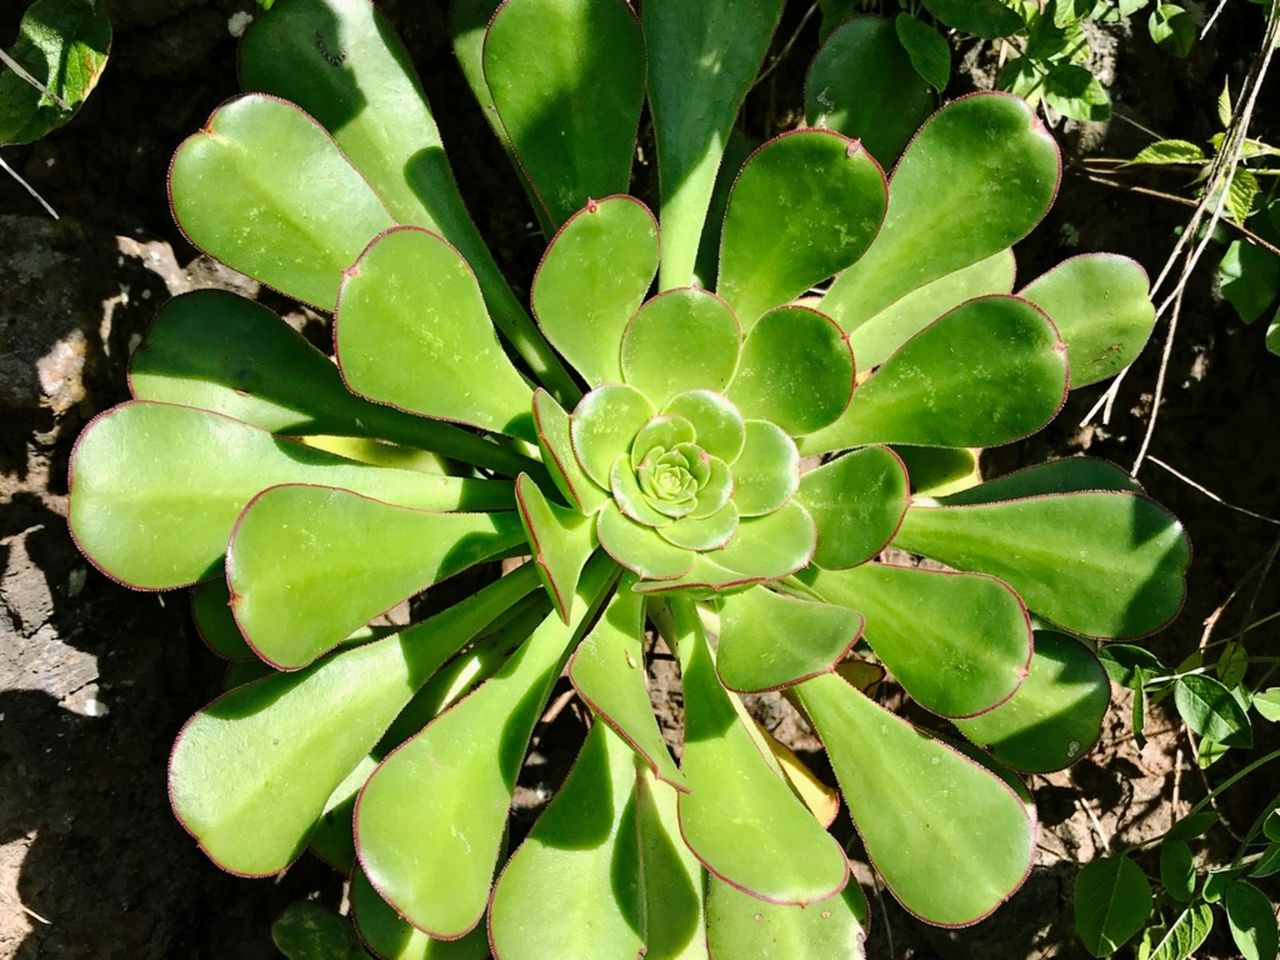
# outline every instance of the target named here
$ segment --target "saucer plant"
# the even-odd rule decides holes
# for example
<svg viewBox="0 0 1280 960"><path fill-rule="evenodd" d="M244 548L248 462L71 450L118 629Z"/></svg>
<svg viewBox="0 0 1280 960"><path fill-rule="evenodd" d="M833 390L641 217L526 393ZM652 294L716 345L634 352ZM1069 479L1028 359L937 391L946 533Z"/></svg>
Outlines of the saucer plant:
<svg viewBox="0 0 1280 960"><path fill-rule="evenodd" d="M1189 549L1180 524L1111 464L1075 457L980 481L974 451L1027 438L1055 417L1067 393L1116 373L1138 353L1154 322L1144 271L1124 257L1088 253L1029 281L1016 280L1012 249L1046 213L1059 186L1059 149L1024 101L1004 94L973 95L941 107L897 156L872 157L851 127L803 126L764 142L741 164L724 161L737 112L765 57L783 0L646 0L640 17L622 0L457 0L455 51L550 240L535 274L509 286L462 204L419 80L392 29L368 0L278 0L242 40L244 89L176 150L169 183L176 222L209 255L333 319L332 360L263 306L225 292L197 291L167 303L131 362L131 399L94 419L72 457L71 531L102 573L138 590L192 589L201 634L233 667L230 690L191 718L174 746L168 781L175 815L217 866L246 878L278 875L309 847L351 875L351 907L362 943L383 958L673 958L840 957L860 954L868 914L845 848L827 831L842 800L861 840L856 847L905 909L932 925L963 926L988 916L1019 887L1034 863L1035 813L1018 773L1059 770L1086 754L1098 735L1109 692L1096 642L1151 634L1179 612ZM508 844L508 812L530 738L562 673L594 719L575 766L525 839ZM739 695L780 690L821 737L839 794L755 724ZM649 707L646 661L660 641L679 661L685 727L673 744ZM657 213L628 191L646 99L656 140ZM890 682L935 719L926 733L876 701ZM428 617L403 628L369 626L385 611L426 590ZM447 606L430 587L452 577Z"/></svg>

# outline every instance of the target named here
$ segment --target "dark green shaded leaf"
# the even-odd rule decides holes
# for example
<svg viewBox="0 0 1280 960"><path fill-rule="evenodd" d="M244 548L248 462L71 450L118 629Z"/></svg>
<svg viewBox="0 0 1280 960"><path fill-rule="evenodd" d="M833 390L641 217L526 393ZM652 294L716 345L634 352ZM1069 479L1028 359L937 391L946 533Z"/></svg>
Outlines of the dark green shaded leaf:
<svg viewBox="0 0 1280 960"><path fill-rule="evenodd" d="M1095 859L1086 865L1077 876L1074 889L1074 904L1077 932L1086 949L1095 957L1104 957L1112 954L1132 938L1144 925L1151 913L1153 900L1150 885L1142 871L1129 857L1121 855Z"/></svg>
<svg viewBox="0 0 1280 960"><path fill-rule="evenodd" d="M1190 848L1186 842L1166 836L1160 847L1160 878L1168 895L1181 903L1191 902L1196 883L1196 872L1192 853Z"/></svg>
<svg viewBox="0 0 1280 960"><path fill-rule="evenodd" d="M349 921L314 902L297 902L290 905L272 926L271 935L273 943L288 960L372 960L364 949L354 929Z"/></svg>
<svg viewBox="0 0 1280 960"><path fill-rule="evenodd" d="M1178 917L1150 951L1143 960L1187 960L1204 942L1213 926L1213 915L1210 905L1201 903L1186 908Z"/></svg>
<svg viewBox="0 0 1280 960"><path fill-rule="evenodd" d="M1219 681L1206 675L1194 674L1179 678L1174 687L1174 698L1179 714L1191 729L1199 735L1227 746L1247 747L1252 745L1252 730L1246 711L1227 688Z"/></svg>
<svg viewBox="0 0 1280 960"><path fill-rule="evenodd" d="M1024 27L1022 19L1016 12L997 0L924 0L924 7L942 22L959 30L989 39L1012 35Z"/></svg>
<svg viewBox="0 0 1280 960"><path fill-rule="evenodd" d="M946 40L935 30L909 14L901 13L895 19L894 24L898 39L907 52L916 71L933 87L940 92L947 86L951 71L951 49Z"/></svg>
<svg viewBox="0 0 1280 960"><path fill-rule="evenodd" d="M1225 898L1226 913L1233 939L1244 960L1275 960L1277 953L1277 924L1274 907L1268 896L1252 884L1242 880L1231 883L1226 889Z"/></svg>

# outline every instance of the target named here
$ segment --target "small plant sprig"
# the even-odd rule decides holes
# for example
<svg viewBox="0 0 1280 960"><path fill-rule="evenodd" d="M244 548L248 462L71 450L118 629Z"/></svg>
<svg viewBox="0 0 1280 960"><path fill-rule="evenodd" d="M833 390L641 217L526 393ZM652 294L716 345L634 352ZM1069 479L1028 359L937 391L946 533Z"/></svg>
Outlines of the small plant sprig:
<svg viewBox="0 0 1280 960"><path fill-rule="evenodd" d="M274 876L310 847L353 877L351 901L361 939L380 957L562 958L592 952L617 957L759 957L779 940L816 957L860 952L868 913L843 849L827 831L838 803L744 712L740 694L781 689L821 736L867 855L897 900L927 923L962 927L988 915L1023 883L1034 858L1035 811L1017 773L1064 769L1098 738L1110 691L1095 640L1141 637L1165 625L1181 607L1190 548L1180 524L1113 465L1080 457L978 482L972 450L1024 439L1055 417L1068 391L1112 376L1142 348L1154 322L1145 272L1122 256L1086 254L1019 286L1012 249L1049 210L1061 178L1058 147L1023 99L993 92L948 103L919 129L888 179L873 152L832 125L793 129L760 145L730 177L722 222L707 225L726 144L781 14L782 0L647 0L640 20L623 0L465 0L455 10L455 50L551 237L524 307L463 208L420 83L390 27L367 0L279 0L245 34L240 58L245 88L176 151L169 182L176 222L202 250L335 319L332 361L261 305L220 291L189 294L166 304L131 364L132 399L88 425L72 457L70 526L84 552L104 573L138 590L193 588L197 623L210 646L239 663L231 690L190 719L175 743L168 782L175 814L215 863L239 876ZM572 772L522 845L506 851L507 814L530 736L562 671L595 719ZM677 763L654 718L646 686L647 624L678 658L685 727ZM466 598L394 633L367 625L397 603L476 566ZM653 113L660 181L657 216L627 190L645 96ZM874 699L887 675L954 735L927 736ZM276 928L281 948L333 923L304 906ZM487 562L523 555L532 559L497 578ZM855 101L819 85L834 117ZM889 545L934 565L889 561Z"/></svg>

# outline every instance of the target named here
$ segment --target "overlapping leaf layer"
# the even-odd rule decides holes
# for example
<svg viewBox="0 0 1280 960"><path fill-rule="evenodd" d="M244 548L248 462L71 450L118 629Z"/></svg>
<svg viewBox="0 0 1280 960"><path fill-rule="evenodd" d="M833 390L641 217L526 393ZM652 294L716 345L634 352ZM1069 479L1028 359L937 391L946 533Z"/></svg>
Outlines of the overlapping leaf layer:
<svg viewBox="0 0 1280 960"><path fill-rule="evenodd" d="M1045 215L1059 184L1059 151L1022 100L981 94L943 106L907 144L928 92L912 93L893 116L869 118L846 85L815 80L823 123L882 124L878 158L840 129L804 126L763 144L736 170L721 158L782 6L777 0L647 0L642 24L621 0L468 0L454 11L461 64L551 237L524 308L485 247L460 200L421 86L394 34L368 0L278 0L243 41L245 93L178 149L170 180L177 221L210 255L334 316L334 363L263 308L225 293L194 292L167 304L133 362L132 400L91 423L72 458L71 527L85 553L105 574L143 590L195 586L201 634L227 658L270 665L191 718L175 746L169 782L176 815L215 862L238 875L271 876L309 847L354 874L354 921L367 947L384 958L838 957L860 953L868 910L829 826L840 800L747 714L739 694L781 689L821 737L866 854L903 906L932 924L964 926L989 914L1018 887L1033 862L1034 813L1015 773L1058 770L1084 755L1097 735L1109 694L1094 643L1156 631L1180 610L1189 546L1178 522L1108 463L1072 458L979 483L973 450L1026 438L1055 416L1068 390L1116 373L1144 343L1154 319L1140 267L1108 254L1076 258L1015 292L1013 246ZM507 850L507 815L528 742L563 672L596 719L569 777L523 844ZM483 565L468 598L398 632L366 628L383 610L482 563L526 556L504 576ZM648 704L649 625L680 663L686 726L674 755ZM661 222L627 189L646 89L659 145ZM876 703L885 671L956 740L917 729ZM866 24L819 65L871 56L885 27Z"/></svg>

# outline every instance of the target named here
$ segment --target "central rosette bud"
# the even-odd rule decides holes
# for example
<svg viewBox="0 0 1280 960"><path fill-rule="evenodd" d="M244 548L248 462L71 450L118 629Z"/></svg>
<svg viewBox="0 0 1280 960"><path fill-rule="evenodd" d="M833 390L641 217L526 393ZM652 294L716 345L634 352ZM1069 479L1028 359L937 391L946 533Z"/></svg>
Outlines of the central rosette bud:
<svg viewBox="0 0 1280 960"><path fill-rule="evenodd" d="M666 522L684 518L703 519L725 508L732 490L731 473L725 461L709 452L696 441L696 430L689 421L679 416L668 415L653 418L639 432L631 445L629 462L644 503L664 519L660 519L640 508L625 511L634 519L649 526L665 526ZM620 484L624 494L630 484Z"/></svg>

